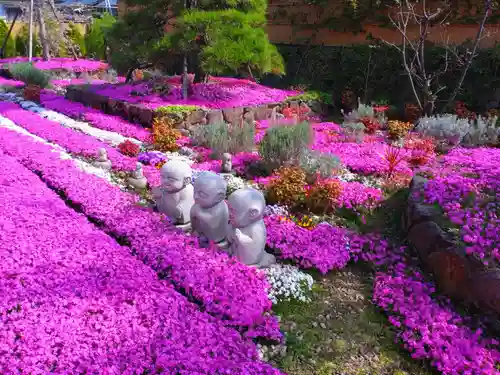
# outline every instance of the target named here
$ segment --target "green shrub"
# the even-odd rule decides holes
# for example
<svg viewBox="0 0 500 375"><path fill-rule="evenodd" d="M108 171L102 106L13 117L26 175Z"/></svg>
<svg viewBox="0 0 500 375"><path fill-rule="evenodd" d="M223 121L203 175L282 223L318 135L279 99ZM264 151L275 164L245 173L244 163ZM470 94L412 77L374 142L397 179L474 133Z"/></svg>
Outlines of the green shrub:
<svg viewBox="0 0 500 375"><path fill-rule="evenodd" d="M334 105L332 95L326 92L318 91L308 91L301 94L294 96L290 97L286 100L287 102L296 101L302 101L307 103L314 102L318 102L325 105Z"/></svg>
<svg viewBox="0 0 500 375"><path fill-rule="evenodd" d="M34 85L43 88L47 87L49 83L49 76L42 71L36 68L30 63L21 63L17 64L9 65L9 70L12 75L14 79L18 80L30 85Z"/></svg>
<svg viewBox="0 0 500 375"><path fill-rule="evenodd" d="M253 124L246 122L240 125L235 125L227 124L222 122L201 126L197 128L194 135L194 139L198 145L206 147L211 149L214 157L220 158L225 153L235 154L241 152L253 151L254 145L255 128Z"/></svg>
<svg viewBox="0 0 500 375"><path fill-rule="evenodd" d="M178 117L183 117L189 113L197 110L199 107L192 105L169 105L167 106L162 106L157 108L156 111L160 116L163 115L174 115Z"/></svg>
<svg viewBox="0 0 500 375"><path fill-rule="evenodd" d="M263 161L271 171L281 166L300 164L300 158L308 148L312 141L312 128L308 122L303 122L296 125L282 125L268 128L259 146L259 153Z"/></svg>
<svg viewBox="0 0 500 375"><path fill-rule="evenodd" d="M87 55L103 60L105 60L106 56L106 39L105 34L113 25L116 21L115 17L111 15L106 13L102 17L98 19L94 19L85 37L85 42Z"/></svg>
<svg viewBox="0 0 500 375"><path fill-rule="evenodd" d="M29 52L29 31L28 26L24 25L20 30L16 36L15 41L15 47L17 55L22 56L28 56ZM42 47L39 39L37 34L33 32L33 56L41 56L42 52Z"/></svg>
<svg viewBox="0 0 500 375"><path fill-rule="evenodd" d="M322 178L326 178L331 177L334 173L339 168L341 164L340 160L337 156L328 153L324 153L317 151L306 150L301 156L299 161L300 165L300 168L304 170L308 176L313 176L318 175Z"/></svg>
<svg viewBox="0 0 500 375"><path fill-rule="evenodd" d="M4 57L12 57L16 55L15 41L14 40L11 33L8 39L5 48L3 52L4 53ZM6 36L9 28L4 20L0 20L0 43L3 43Z"/></svg>
<svg viewBox="0 0 500 375"><path fill-rule="evenodd" d="M86 56L86 49L85 38L78 27L73 23L70 23L68 27L67 34L69 38L71 43L75 46L79 46L78 47L82 56Z"/></svg>

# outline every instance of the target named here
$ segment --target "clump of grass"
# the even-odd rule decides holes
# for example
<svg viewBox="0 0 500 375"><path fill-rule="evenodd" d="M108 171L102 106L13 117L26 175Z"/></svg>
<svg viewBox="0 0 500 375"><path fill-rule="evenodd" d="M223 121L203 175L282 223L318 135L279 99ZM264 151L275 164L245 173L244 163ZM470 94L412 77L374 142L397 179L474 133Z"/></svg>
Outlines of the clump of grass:
<svg viewBox="0 0 500 375"><path fill-rule="evenodd" d="M21 63L19 64L14 64L9 67L9 71L14 79L21 81L29 85L37 86L41 88L45 88L49 85L50 77L42 71L36 68L30 63Z"/></svg>
<svg viewBox="0 0 500 375"><path fill-rule="evenodd" d="M241 152L253 151L255 145L254 141L255 133L255 128L253 124L245 122L238 125L234 125L222 122L205 125L198 127L195 132L193 137L196 143L201 146L211 148L213 157L219 158L225 153L235 154Z"/></svg>
<svg viewBox="0 0 500 375"><path fill-rule="evenodd" d="M282 125L268 128L259 146L259 154L267 168L271 171L281 166L286 166L299 165L302 157L310 145L313 139L313 135L311 125L306 121L296 125Z"/></svg>

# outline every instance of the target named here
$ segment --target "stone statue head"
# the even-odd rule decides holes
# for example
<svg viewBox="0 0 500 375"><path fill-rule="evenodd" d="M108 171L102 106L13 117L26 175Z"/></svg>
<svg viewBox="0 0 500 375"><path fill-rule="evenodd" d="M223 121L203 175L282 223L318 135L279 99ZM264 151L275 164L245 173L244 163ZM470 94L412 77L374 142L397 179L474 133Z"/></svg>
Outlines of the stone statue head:
<svg viewBox="0 0 500 375"><path fill-rule="evenodd" d="M232 155L229 153L225 153L222 155L222 159L223 163L227 163L232 161Z"/></svg>
<svg viewBox="0 0 500 375"><path fill-rule="evenodd" d="M192 179L192 170L190 166L186 162L179 160L170 160L163 165L160 171L161 181L161 186L168 192L174 193L179 191L191 183Z"/></svg>
<svg viewBox="0 0 500 375"><path fill-rule="evenodd" d="M210 208L221 202L226 196L227 183L221 176L207 171L200 174L196 179L194 183L194 195L195 203L204 208Z"/></svg>
<svg viewBox="0 0 500 375"><path fill-rule="evenodd" d="M265 199L262 193L252 188L246 188L235 191L231 194L227 201L230 213L230 221L233 227L238 228L242 228L247 226L262 219L266 205Z"/></svg>
<svg viewBox="0 0 500 375"><path fill-rule="evenodd" d="M98 151L98 157L106 160L107 158L107 152L105 148L99 148Z"/></svg>

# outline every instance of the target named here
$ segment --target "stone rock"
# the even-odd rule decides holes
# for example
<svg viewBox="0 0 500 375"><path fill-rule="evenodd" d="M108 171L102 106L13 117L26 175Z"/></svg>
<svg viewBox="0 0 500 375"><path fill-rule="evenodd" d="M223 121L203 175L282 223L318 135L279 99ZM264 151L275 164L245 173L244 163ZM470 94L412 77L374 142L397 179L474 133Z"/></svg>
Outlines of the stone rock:
<svg viewBox="0 0 500 375"><path fill-rule="evenodd" d="M198 109L198 110L190 112L186 117L186 126L201 123L207 116L207 111L206 111L202 109Z"/></svg>
<svg viewBox="0 0 500 375"><path fill-rule="evenodd" d="M411 227L410 231L408 233L407 238L410 243L414 248L423 262L427 263L429 254L436 250L436 244L445 237L445 233L436 223L432 221L428 221L417 224Z"/></svg>
<svg viewBox="0 0 500 375"><path fill-rule="evenodd" d="M253 108L254 117L256 121L260 121L269 119L271 112L271 108L270 108L266 105L262 105Z"/></svg>
<svg viewBox="0 0 500 375"><path fill-rule="evenodd" d="M421 176L416 175L416 176L413 177L410 183L410 189L411 191L422 190L424 187L427 181L427 179Z"/></svg>
<svg viewBox="0 0 500 375"><path fill-rule="evenodd" d="M408 214L408 223L409 227L416 225L416 224L426 222L438 217L441 214L438 208L434 206L422 204L420 203L416 203L408 206L409 210Z"/></svg>
<svg viewBox="0 0 500 375"><path fill-rule="evenodd" d="M138 111L138 119L141 125L148 127L151 127L153 121L154 115L154 113L152 109L142 105L137 105Z"/></svg>
<svg viewBox="0 0 500 375"><path fill-rule="evenodd" d="M208 124L222 123L224 120L223 114L221 110L212 110L208 112L207 116L207 120Z"/></svg>
<svg viewBox="0 0 500 375"><path fill-rule="evenodd" d="M255 116L253 111L252 108L245 108L244 111L243 116L243 120L248 123L252 123L251 124L255 122Z"/></svg>
<svg viewBox="0 0 500 375"><path fill-rule="evenodd" d="M492 270L474 274L471 279L471 291L472 295L477 302L478 306L493 312L500 314L500 270Z"/></svg>
<svg viewBox="0 0 500 375"><path fill-rule="evenodd" d="M222 111L224 119L227 123L233 124L236 125L240 124L241 121L243 117L243 108L241 107L233 107L235 108L231 108L223 109Z"/></svg>
<svg viewBox="0 0 500 375"><path fill-rule="evenodd" d="M470 294L469 290L471 273L465 254L454 247L450 247L437 251L436 251L429 255L428 263L429 263L435 276L437 284L446 295L462 299L467 299Z"/></svg>

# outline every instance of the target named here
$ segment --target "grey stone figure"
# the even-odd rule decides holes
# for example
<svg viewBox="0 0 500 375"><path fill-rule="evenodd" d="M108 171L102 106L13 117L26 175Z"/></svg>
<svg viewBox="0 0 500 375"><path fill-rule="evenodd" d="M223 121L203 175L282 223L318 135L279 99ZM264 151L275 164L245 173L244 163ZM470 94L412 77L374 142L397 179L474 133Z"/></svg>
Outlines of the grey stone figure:
<svg viewBox="0 0 500 375"><path fill-rule="evenodd" d="M225 153L222 155L222 159L221 172L224 173L232 173L232 155L229 153Z"/></svg>
<svg viewBox="0 0 500 375"><path fill-rule="evenodd" d="M112 164L110 160L108 158L106 149L102 148L101 147L98 151L98 155L97 159L93 164L96 166L106 170L111 170Z"/></svg>
<svg viewBox="0 0 500 375"><path fill-rule="evenodd" d="M147 183L148 183L143 173L143 168L141 163L137 161L136 166L136 168L132 173L128 180L129 185L136 189L144 189L147 187Z"/></svg>
<svg viewBox="0 0 500 375"><path fill-rule="evenodd" d="M230 222L228 229L228 240L230 244L230 251L238 260L247 265L254 266L261 268L269 267L276 262L275 257L265 251L267 232L263 218L266 205L265 199L262 193L252 188L245 188L236 191L229 196L227 203L229 208Z"/></svg>
<svg viewBox="0 0 500 375"><path fill-rule="evenodd" d="M226 181L219 175L208 171L200 174L196 179L194 183L194 197L195 203L191 209L190 215L192 228L193 232L199 237L199 242L201 247L208 247L209 241L213 242L222 249L227 249L228 245L226 239L228 227L229 215L229 211L225 200L227 185Z"/></svg>
<svg viewBox="0 0 500 375"><path fill-rule="evenodd" d="M163 165L160 171L161 181L161 187L153 189L153 195L158 211L166 214L174 225L186 231L190 229L190 211L194 203L194 194L192 182L192 169L186 162L179 160L170 160Z"/></svg>

